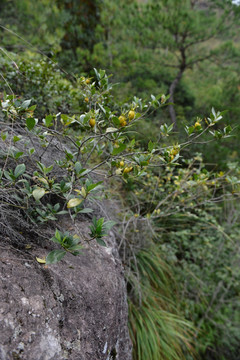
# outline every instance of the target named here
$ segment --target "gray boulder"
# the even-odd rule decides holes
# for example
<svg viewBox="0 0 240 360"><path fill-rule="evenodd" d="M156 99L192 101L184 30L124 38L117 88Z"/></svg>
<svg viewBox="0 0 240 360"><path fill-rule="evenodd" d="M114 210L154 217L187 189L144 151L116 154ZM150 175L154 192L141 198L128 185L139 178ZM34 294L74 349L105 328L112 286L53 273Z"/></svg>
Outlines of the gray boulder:
<svg viewBox="0 0 240 360"><path fill-rule="evenodd" d="M67 254L62 261L54 265L48 266L40 264L36 261L36 256L41 257L47 254L50 249L45 249L35 244L26 252L9 245L2 246L0 261L0 360L7 360L13 359L26 360L131 360L131 345L128 332L127 323L128 311L127 306L126 291L121 262L116 253L114 236L111 232L111 236L107 239L108 247L101 247L93 242L86 247L78 257ZM81 222L73 228L75 233L87 231L88 223Z"/></svg>

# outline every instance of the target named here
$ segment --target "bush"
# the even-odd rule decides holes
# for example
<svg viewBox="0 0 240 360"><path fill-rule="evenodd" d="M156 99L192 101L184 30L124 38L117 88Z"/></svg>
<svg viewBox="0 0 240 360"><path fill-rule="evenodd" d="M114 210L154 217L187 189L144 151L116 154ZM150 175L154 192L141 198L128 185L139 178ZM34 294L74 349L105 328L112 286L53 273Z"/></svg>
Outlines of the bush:
<svg viewBox="0 0 240 360"><path fill-rule="evenodd" d="M78 77L72 82L63 78L53 63L41 61L34 65L19 62L14 71L9 74L10 65L8 60L3 68L6 81L6 88L10 87L19 94L3 95L2 108L0 193L2 198L1 211L1 220L3 227L11 236L11 241L19 246L25 237L19 237L19 231L34 231L41 237L40 228L48 221L57 223L59 216L69 216L71 220L94 212L90 203L106 189L106 178L120 180L126 195L124 200L130 209L126 212L122 223L124 230L119 246L125 264L129 288L130 320L131 335L135 346L134 358L173 359L185 359L185 351L191 354L190 335L191 325L181 317L181 308L173 309L178 297L175 290L171 290L169 272L164 260L159 261L167 248L166 258L177 270L176 278L179 282L186 281L184 272L178 270L184 264L190 270L192 264L197 276L203 276L200 262L202 237L194 244L196 258L193 259L187 233L179 233L184 239L184 247L180 256L178 246L182 249L183 244L172 240L173 232L172 226L176 226L182 218L210 216L212 209L208 205L232 195L233 188L237 189L238 183L236 176L209 172L204 166L199 154L192 159L186 159L186 147L197 141L203 133L208 133L209 139L229 137L231 130L229 126L214 130L223 115L213 109L205 124L199 117L189 126L185 128L187 138L183 145L169 139L174 126L161 123L158 138L145 142L145 149L138 147L131 133L132 127L151 112L164 106L167 98L163 93L153 97L147 102L137 98L120 106L112 96L112 86L104 70L96 70L93 78ZM59 247L48 255L46 259L36 259L41 263L54 263L62 259L67 251L76 256L85 243L71 233L62 233L57 227L51 238ZM187 293L181 299L182 311L201 328L210 327L203 314L204 308L201 303L193 306L189 298L193 283L189 280ZM104 246L104 237L114 223L103 218L92 217L89 236L85 241L95 241ZM25 85L20 77L14 84L13 79L18 73L18 66L33 82ZM219 278L208 278L209 274L205 274L211 292ZM221 256L223 262L230 250L227 246ZM213 326L213 335L210 343L216 344L216 330ZM139 237L131 237L132 224L137 234L140 229ZM20 94L33 96L35 100L21 98ZM218 238L213 247L217 249L222 240ZM207 252L210 272L211 253ZM35 115L38 104L40 117ZM169 222L175 218L170 230ZM199 313L194 319L192 311ZM231 296L236 296L233 288ZM205 313L209 314L207 306ZM201 339L198 346L202 346Z"/></svg>

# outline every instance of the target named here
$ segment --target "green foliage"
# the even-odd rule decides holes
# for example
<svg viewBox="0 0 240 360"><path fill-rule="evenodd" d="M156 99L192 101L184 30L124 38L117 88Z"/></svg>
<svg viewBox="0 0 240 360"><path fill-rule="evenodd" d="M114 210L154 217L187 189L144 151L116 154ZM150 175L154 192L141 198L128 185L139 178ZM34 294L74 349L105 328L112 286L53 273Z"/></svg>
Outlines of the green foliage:
<svg viewBox="0 0 240 360"><path fill-rule="evenodd" d="M94 210L86 206L86 199L90 202L100 195L104 189L102 181L93 181L90 175L101 166L105 176L122 179L130 190L145 184L145 179L151 180L156 169L166 169L166 179L170 177L169 172L179 172L178 178L187 184L186 191L179 191L179 183L175 183L175 190L167 179L165 189L152 196L148 188L144 196L145 206L138 205L144 221L168 215L171 211L176 212L183 198L185 202L184 211L204 196L198 189L204 189L206 199L210 198L215 188L220 187L225 178L218 180L214 174L202 169L202 165L193 174L194 164L185 170L184 166L179 167L181 158L180 151L195 142L203 133L207 133L211 140L214 135L212 129L223 115L213 109L207 123L197 126L193 124L193 130L183 144L166 145L162 147L162 139L168 139L173 129L172 125L162 125L158 141L148 141L147 150L142 150L128 134L134 124L145 117L153 109L165 107L166 95L152 96L149 102L136 98L130 103L122 104L121 108L112 100L110 79L103 70L95 71L95 79L79 78L76 83L69 85L71 89L71 112L73 110L77 99L89 99L81 102L80 114L53 114L38 118L34 117L35 106L32 101L5 94L2 103L2 115L3 121L2 142L10 141L10 147L6 146L1 156L4 160L4 168L1 174L1 188L3 192L7 189L10 195L6 200L13 206L21 207L23 214L30 222L40 224L50 221L55 221L62 215L68 215L73 219ZM130 276L129 283L134 292L131 296L131 328L132 338L135 344L135 356L142 358L150 357L154 358L179 359L184 358L184 347L189 349L189 341L190 333L186 335L186 327L191 326L181 318L180 312L173 309L163 263L159 261L159 252L156 247L156 256L151 252L136 252L137 262L130 265L131 273L140 272L139 283ZM46 264L53 264L61 260L68 252L76 256L82 248L83 244L78 238L68 233L62 233L57 230L51 240L59 245L62 249L55 249L49 253L46 259ZM100 245L107 246L103 238L115 223L93 216L89 237L85 241L96 240ZM44 157L44 153L51 152L52 143L69 145L62 148L58 145L59 155L52 163ZM138 323L143 325L135 331L135 327ZM207 185L216 180L216 186ZM12 171L10 160L15 164ZM168 201L165 210L162 204ZM137 196L141 202L141 191ZM135 293L140 285L140 293ZM145 346L140 345L144 339Z"/></svg>
<svg viewBox="0 0 240 360"><path fill-rule="evenodd" d="M94 217L92 223L94 224L90 226L91 233L90 234L90 235L92 239L96 239L97 242L101 245L106 246L106 244L103 240L102 238L107 235L108 231L115 225L115 222L113 221L104 221L104 218L101 218L97 220L96 217Z"/></svg>
<svg viewBox="0 0 240 360"><path fill-rule="evenodd" d="M107 183L111 181L127 209L122 215L122 236L119 247L128 278L130 331L134 346L134 359L194 359L191 346L196 347L200 359L239 359L239 340L238 327L240 311L237 300L239 296L239 225L239 209L237 204L239 189L238 147L239 129L232 133L239 116L239 53L238 16L240 7L231 5L231 1L212 1L207 2L170 0L132 2L111 0L81 2L77 1L22 0L12 1L3 0L0 5L1 29L0 67L1 103L0 192L4 214L20 211L14 219L21 218L34 227L68 216L72 220L86 216L92 217L89 236L81 241L70 234L57 231L52 239L59 247L48 254L46 262L50 264L61 260L67 252L77 255L85 241L96 241L101 245L107 245L103 238L114 223L98 217L90 203L110 194ZM176 134L175 129L169 122L168 107L164 110L167 101L173 102L170 89L175 79L179 81L173 92L176 113L180 134ZM114 80L124 84L114 88L104 70L90 70L95 67L110 70ZM61 72L54 60L59 59L65 70L74 71L76 77ZM35 54L32 44L47 54L48 58ZM152 94L150 102L132 97L135 92L144 99ZM59 156L46 159L46 152L55 153L57 147ZM89 77L79 76L81 71L90 71ZM178 286L174 287L169 268ZM129 118L129 111L134 111L133 119Z"/></svg>
<svg viewBox="0 0 240 360"><path fill-rule="evenodd" d="M59 68L54 61L39 58L39 60L34 59L35 54L28 52L20 57L12 53L4 52L3 56L0 61L0 72L5 74L0 79L1 86L8 94L9 91L26 99L31 99L32 103L37 103L36 114L42 116L46 113L52 113L60 111L68 113L72 99L71 92L73 87L69 80L68 80L63 77ZM14 100L17 110L22 111L27 107L29 111L29 118L33 118L31 112L36 108L28 107L29 103L21 104L19 100L16 97ZM29 120L28 123L31 121L33 127L33 120Z"/></svg>
<svg viewBox="0 0 240 360"><path fill-rule="evenodd" d="M100 7L102 3L102 0L94 0L81 2L77 0L57 0L56 2L60 11L59 16L61 22L61 26L64 31L63 37L61 39L60 44L62 52L59 55L60 62L64 67L68 67L69 70L75 70L80 62L82 69L88 71L93 67L90 65L89 58L91 53L96 42L96 36L95 34L97 25L100 19ZM69 65L69 58L73 59Z"/></svg>
<svg viewBox="0 0 240 360"><path fill-rule="evenodd" d="M60 28L56 29L56 25L61 23L60 22L58 11L55 2L48 0L38 0L34 2L30 0L1 0L0 27L1 46L10 51L16 51L16 49L22 51L36 46L35 50L40 51L52 52L59 49L58 40L62 33Z"/></svg>
<svg viewBox="0 0 240 360"><path fill-rule="evenodd" d="M1 171L2 189L7 188L12 195L10 196L13 202L17 200L18 204L24 211L26 216L34 223L43 223L50 220L57 220L58 216L67 214L66 208L73 219L79 214L89 213L94 211L90 208L84 207L83 203L87 198L90 202L102 188L102 181L93 182L89 175L100 165L91 162L91 156L102 155L100 166L108 165L113 147L108 148L108 137L105 142L105 133L111 138L110 145L118 140L125 141L119 122L117 122L118 128L109 127L109 123L114 115L109 108L104 108L99 101L102 92L104 93L103 100L107 99L106 91L112 89L103 70L96 72L99 85L91 84L82 79L79 84L82 88L82 96L85 96L86 86L92 94L92 106L98 104L99 110L93 110L81 115L79 120L64 114L60 117L55 115L47 115L41 121L34 116L35 105L31 107L31 100L22 100L12 95L6 95L2 105L3 124L6 130L13 121L14 133L3 130L1 138L4 143L11 138L14 146L6 147L1 156L5 161L3 171ZM56 163L46 165L40 160L45 152L50 150L52 140L54 136L58 139L63 138L71 144L68 151L64 149L58 153L62 157L54 162ZM93 224L90 228L91 232L91 240L96 239L99 244L106 245L103 238L114 224L112 221L104 221L104 217L98 220L94 217ZM77 245L70 236L64 236L59 243L65 250L51 252L47 261L54 263L63 257L66 251L72 252L73 246ZM94 131L88 123L91 116L97 117L98 124ZM10 157L18 164L13 170L7 166ZM77 134L73 136L71 127L72 123L78 127ZM53 195L58 202L54 204L50 203ZM21 128L25 129L27 136L21 135ZM53 173L61 175L61 180L57 179ZM83 137L79 131L79 127L84 130ZM28 167L23 163L19 163L23 157ZM81 162L88 165L88 169L82 166ZM30 142L33 147L29 149L28 146ZM102 150L106 147L104 157Z"/></svg>
<svg viewBox="0 0 240 360"><path fill-rule="evenodd" d="M51 238L52 241L59 244L64 249L62 250L54 250L49 253L46 258L46 264L53 264L61 260L65 255L68 252L75 256L79 254L79 249L80 251L83 247L79 242L81 241L80 240L78 236L73 236L67 232L63 233L57 230L55 232L55 236Z"/></svg>
<svg viewBox="0 0 240 360"><path fill-rule="evenodd" d="M204 358L204 354L210 358L227 358L236 359L235 350L239 343L238 319L240 310L236 300L239 295L239 288L240 274L238 265L239 259L239 248L236 239L239 235L239 229L235 226L229 226L217 219L222 209L216 206L211 211L195 210L184 215L177 214L162 222L158 222L159 234L165 227L169 228L167 237L163 234L160 238L161 248L176 269L175 276L180 285L181 300L180 302L186 317L192 320L196 326L195 334L198 353Z"/></svg>
<svg viewBox="0 0 240 360"><path fill-rule="evenodd" d="M15 183L18 177L22 175L23 175L23 172L24 174L26 168L25 164L20 164L18 165L17 165L14 171L10 169L9 171L5 170L4 173L4 175L6 178L7 179L14 183Z"/></svg>
<svg viewBox="0 0 240 360"><path fill-rule="evenodd" d="M84 206L86 200L91 201L103 190L102 181L94 182L89 175L101 165L108 176L121 176L126 182L133 171L134 177L142 176L144 166L148 165L152 155L144 155L137 151L131 159L126 158L124 166L119 166L122 159L127 156L129 151L134 149L135 142L128 138L126 130L142 117L153 107L163 106L154 96L148 104L136 98L130 105L126 104L121 108L121 112L113 106L110 92L112 87L109 82L109 78L103 70L95 70L96 78L93 82L89 79L79 78L75 90L71 84L73 95L78 91L77 96L91 99L86 108L83 104L83 112L80 116L64 114L48 115L40 119L36 118L34 114L36 107L31 100L23 100L19 97L4 94L4 99L1 104L2 108L3 123L2 142L10 141L10 146L5 146L2 156L5 161L3 170L1 174L2 188L10 191L12 202L18 201L16 205L22 208L25 215L31 222L39 224L49 221L57 220L58 216L68 214L74 219L81 214L92 213L92 209ZM105 245L104 238L114 222L93 218L93 224L90 229L91 240L95 239L100 245ZM70 145L59 150L58 159L50 163L48 158L44 158L44 154L51 151L54 137L56 142L62 141ZM48 261L54 262L62 258L64 254L63 250L52 253ZM8 165L10 158L16 165L13 171ZM71 247L67 248L62 241L61 245L65 251L70 251ZM9 131L12 124L14 130ZM121 115L116 116L118 110ZM54 204L50 201L54 197ZM72 100L73 107L75 99Z"/></svg>
<svg viewBox="0 0 240 360"><path fill-rule="evenodd" d="M138 270L134 270L140 285L139 292L143 303L145 291L142 287L149 277L150 285L154 284L153 274L158 274L151 262L154 257L164 258L174 272L173 277L178 284L179 294L176 299L179 305L178 310L184 312L185 317L195 324L194 336L197 353L203 358L219 358L220 353L223 359L237 359L235 353L239 342L238 329L239 308L236 304L236 300L239 295L240 274L238 265L239 261L239 245L236 239L239 235L239 228L237 224L239 217L237 204L230 205L228 201L232 192L238 199L239 189L239 168L236 164L228 164L228 171L216 173L207 170L198 154L191 160L185 160L181 159L182 167L167 167L158 171L154 169L132 185L129 194L132 210L137 212L129 219L127 223L143 222L148 230L145 236L151 231L155 246L148 264L141 265L142 260L137 258L133 264ZM151 314L154 308L152 301L157 299L157 295L151 295L149 288L146 292L146 304L133 309L134 322L132 336L135 342L136 353L134 358L151 358L150 351L150 345L142 348L141 344L151 343L153 347L154 341L151 337L151 333L157 333L157 329L151 330L150 326L158 326L156 321L151 325L150 319L157 319L161 315ZM194 359L194 355L184 354L183 359ZM157 275L162 286L169 283ZM163 269L162 260L156 260L156 264ZM173 147L170 154L176 154L179 149ZM145 278L141 278L141 266L144 270ZM164 296L158 289L157 293L163 300ZM152 271L147 272L147 266L151 264ZM161 356L155 351L156 360ZM129 245L138 248L138 243ZM166 352L166 358L173 356ZM164 309L163 305L156 308ZM231 311L232 316L230 321L229 315ZM231 219L234 212L236 217ZM150 143L150 150L154 145ZM223 204L226 209L223 213Z"/></svg>

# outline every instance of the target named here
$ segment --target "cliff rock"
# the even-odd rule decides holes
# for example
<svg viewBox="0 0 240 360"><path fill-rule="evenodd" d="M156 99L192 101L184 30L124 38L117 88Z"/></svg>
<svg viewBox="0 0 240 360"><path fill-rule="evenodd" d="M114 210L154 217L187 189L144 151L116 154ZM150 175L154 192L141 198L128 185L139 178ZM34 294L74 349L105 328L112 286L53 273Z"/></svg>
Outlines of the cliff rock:
<svg viewBox="0 0 240 360"><path fill-rule="evenodd" d="M75 257L69 254L60 262L54 265L47 266L38 263L34 257L38 256L43 257L48 251L37 245L33 245L29 250L22 251L7 244L7 238L3 239L3 246L1 246L0 266L1 270L0 275L0 360L7 360L13 359L26 360L131 360L131 348L127 326L127 307L126 292L122 266L116 252L114 236L112 232L107 241L109 247L100 247L95 242L88 245L79 256ZM88 224L81 221L74 229L76 233L86 231Z"/></svg>

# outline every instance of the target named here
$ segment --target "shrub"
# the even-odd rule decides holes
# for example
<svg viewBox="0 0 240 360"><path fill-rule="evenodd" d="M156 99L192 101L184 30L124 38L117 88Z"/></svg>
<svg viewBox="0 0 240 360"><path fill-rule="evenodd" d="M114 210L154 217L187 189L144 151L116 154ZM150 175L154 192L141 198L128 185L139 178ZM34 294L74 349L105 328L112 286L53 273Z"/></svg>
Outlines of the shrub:
<svg viewBox="0 0 240 360"><path fill-rule="evenodd" d="M62 78L52 63L49 69L44 61L39 68L39 74L29 69L29 74L40 84L32 89L26 85L22 90L25 95L33 91L36 103L20 97L20 86L18 96L3 94L2 107L0 193L2 198L1 213L3 227L11 236L11 241L17 243L25 240L19 234L19 226L24 231L32 231L33 225L40 238L40 227L48 221L55 222L61 215L69 216L72 220L87 213L92 214L91 201L101 194L106 186L105 179L114 178L121 180L128 192L128 202L131 206L122 223L126 233L134 223L144 225L148 232L144 240L142 232L139 239L127 240L123 232L119 246L121 254L125 251L124 258L128 271L131 334L135 347L134 357L160 359L183 359L185 355L184 349L190 349L189 340L191 326L181 318L180 309L175 310L171 302L175 300L175 289L172 295L168 282L167 269L164 261L160 261L164 247L170 247L169 256L174 259L175 246L173 240L169 246L167 240L160 244L156 230L164 220L199 213L205 205L227 196L237 181L228 175L215 174L206 170L199 155L190 160L184 159L185 148L198 140L203 133L208 133L209 139L228 137L231 131L230 126L214 130L215 126L222 118L222 114L213 109L210 117L205 122L198 118L191 125L185 128L187 139L183 144L168 141L174 126L166 124L160 125L158 140L149 139L146 149L138 148L134 138L130 136L132 126L152 111L165 106L167 98L164 94L151 97L151 101L144 101L135 97L132 102L118 105L112 96L112 86L104 70L96 71L93 79L81 77L72 83ZM49 253L46 260L38 257L37 261L50 264L61 260L67 251L76 256L85 243L72 234L59 231L56 226L55 235L50 239L59 245L59 249ZM114 223L93 217L89 235L84 241L96 241L101 245L105 245L103 238ZM41 117L36 117L35 112L39 101ZM51 114L43 113L43 109L50 110ZM7 88L12 77L8 74L8 78ZM164 233L170 231L165 224ZM66 108L66 113L59 112ZM48 84L48 75L51 80Z"/></svg>

